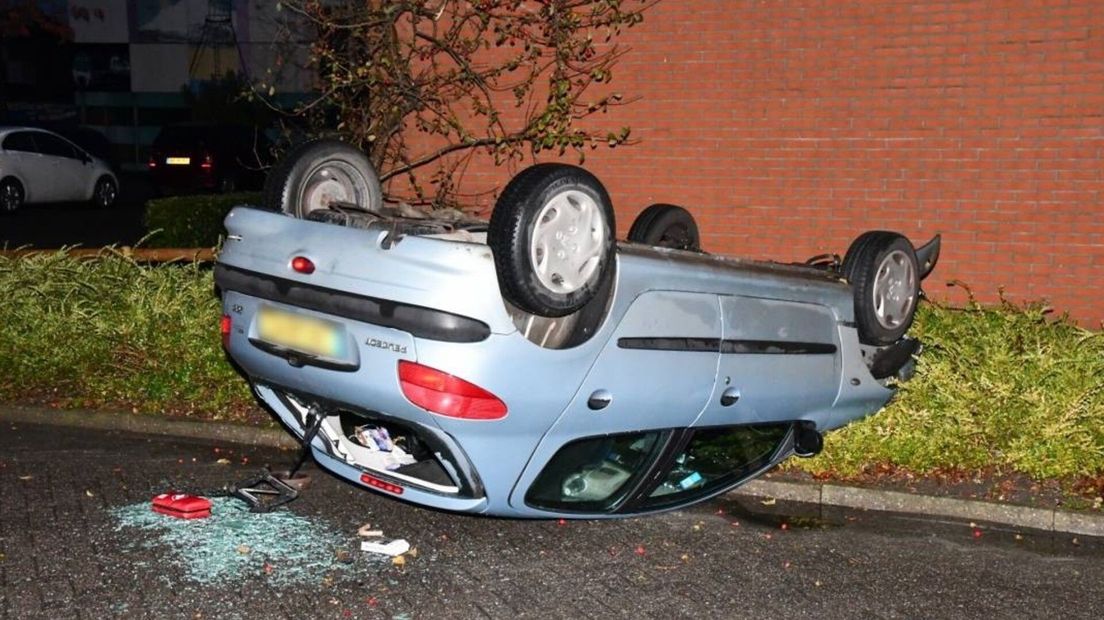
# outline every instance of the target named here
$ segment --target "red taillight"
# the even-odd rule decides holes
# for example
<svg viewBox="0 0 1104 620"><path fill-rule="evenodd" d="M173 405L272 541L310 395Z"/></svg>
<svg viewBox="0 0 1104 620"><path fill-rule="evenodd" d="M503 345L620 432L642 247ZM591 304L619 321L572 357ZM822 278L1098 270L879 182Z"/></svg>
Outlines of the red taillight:
<svg viewBox="0 0 1104 620"><path fill-rule="evenodd" d="M221 316L220 328L220 332L222 340L222 343L224 347L228 346L232 327L232 320L230 316L225 314Z"/></svg>
<svg viewBox="0 0 1104 620"><path fill-rule="evenodd" d="M148 164L148 168L153 169L157 167L157 163L155 158L151 156L148 161L147 166Z"/></svg>
<svg viewBox="0 0 1104 620"><path fill-rule="evenodd" d="M405 396L414 404L431 412L450 417L473 420L495 420L507 416L507 407L498 397L482 388L464 380L432 368L408 361L399 361L398 370L401 388Z"/></svg>
<svg viewBox="0 0 1104 620"><path fill-rule="evenodd" d="M401 495L404 489L401 486L390 483L366 474L362 474L361 479L362 482L371 487L383 490L397 495Z"/></svg>
<svg viewBox="0 0 1104 620"><path fill-rule="evenodd" d="M200 162L200 167L205 170L210 170L213 166L213 157L209 154L205 154L203 159L201 163Z"/></svg>
<svg viewBox="0 0 1104 620"><path fill-rule="evenodd" d="M309 275L315 271L315 266L311 260L302 256L295 256L291 262L291 268L296 272Z"/></svg>

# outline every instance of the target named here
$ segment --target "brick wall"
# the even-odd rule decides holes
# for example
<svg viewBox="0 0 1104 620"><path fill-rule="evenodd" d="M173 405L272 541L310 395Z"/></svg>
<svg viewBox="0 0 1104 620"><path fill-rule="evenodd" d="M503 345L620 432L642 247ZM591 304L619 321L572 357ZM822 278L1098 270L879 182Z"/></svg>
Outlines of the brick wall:
<svg viewBox="0 0 1104 620"><path fill-rule="evenodd" d="M1104 4L1101 0L970 0L957 2L866 0L811 0L783 1L663 0L622 40L633 48L614 72L616 90L643 98L602 118L609 128L630 125L639 145L589 153L586 166L604 180L614 201L622 236L639 210L656 201L687 206L699 220L705 250L716 253L795 261L826 251L843 252L852 238L871 227L901 231L919 243L939 231L944 234L944 255L927 288L936 297L961 303L963 294L942 284L955 278L969 284L982 301L993 301L1002 287L1013 300L1044 299L1094 328L1104 319ZM463 176L460 188L476 194L501 188L512 172L478 159Z"/></svg>

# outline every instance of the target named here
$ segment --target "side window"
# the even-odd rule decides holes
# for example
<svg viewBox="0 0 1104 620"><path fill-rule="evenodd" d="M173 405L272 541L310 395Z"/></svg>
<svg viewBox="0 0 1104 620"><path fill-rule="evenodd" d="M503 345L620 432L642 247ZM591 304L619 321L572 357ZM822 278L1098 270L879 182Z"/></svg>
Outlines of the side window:
<svg viewBox="0 0 1104 620"><path fill-rule="evenodd" d="M4 140L2 147L6 151L34 153L38 152L32 132L21 131L9 134Z"/></svg>
<svg viewBox="0 0 1104 620"><path fill-rule="evenodd" d="M635 487L637 482L650 466L662 445L661 432L656 431L587 438L571 442L559 450L533 483L526 495L526 503L532 506L558 511L573 512L609 512Z"/></svg>
<svg viewBox="0 0 1104 620"><path fill-rule="evenodd" d="M670 468L659 484L643 502L641 508L650 509L694 500L747 476L769 463L792 427L789 423L707 428L695 430L687 444L676 456Z"/></svg>
<svg viewBox="0 0 1104 620"><path fill-rule="evenodd" d="M37 133L34 138L39 147L41 152L46 155L78 159L77 155L73 147L64 140L53 135L44 133Z"/></svg>

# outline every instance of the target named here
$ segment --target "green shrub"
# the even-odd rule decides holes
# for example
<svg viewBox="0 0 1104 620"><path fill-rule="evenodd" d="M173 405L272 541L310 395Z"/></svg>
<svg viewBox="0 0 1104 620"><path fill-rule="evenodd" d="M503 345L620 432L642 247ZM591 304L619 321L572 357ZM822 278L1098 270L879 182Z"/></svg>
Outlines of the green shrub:
<svg viewBox="0 0 1104 620"><path fill-rule="evenodd" d="M193 248L217 246L224 232L223 221L227 213L234 207L243 204L260 204L260 195L256 193L236 193L232 194L179 196L149 200L146 206L146 225L151 234L145 245L152 247Z"/></svg>
<svg viewBox="0 0 1104 620"><path fill-rule="evenodd" d="M111 252L95 260L78 260L60 252L16 259L0 258L0 364L0 400L43 396L69 404L135 408L145 412L165 411L208 418L245 420L252 402L248 389L226 361L221 350L218 329L220 306L213 294L212 272L197 265L142 266Z"/></svg>
<svg viewBox="0 0 1104 620"><path fill-rule="evenodd" d="M856 474L866 465L888 463L920 473L947 468L974 470L991 467L999 471L1024 473L1037 478L1104 474L1104 333L1086 331L1063 319L1047 320L1040 305L1020 307L1004 304L994 307L973 306L964 310L924 305L913 332L925 342L914 379L900 386L898 397L882 412L829 435L822 455L796 465L813 473Z"/></svg>
<svg viewBox="0 0 1104 620"><path fill-rule="evenodd" d="M891 464L921 473L948 468L971 470L990 467L1040 478L1104 474L1104 334L1086 331L1064 320L1048 321L1040 307L1006 305L960 310L924 305L913 332L926 342L915 379L902 385L897 399L883 411L828 436L825 451L817 458L795 464L810 471L846 475L858 473L866 465ZM226 362L218 339L219 302L213 297L211 271L196 265L142 266L109 251L96 260L80 261L61 252L0 261L0 400L44 395L71 403L116 407L121 403L147 412L168 411L207 418L243 420L254 410L247 386Z"/></svg>

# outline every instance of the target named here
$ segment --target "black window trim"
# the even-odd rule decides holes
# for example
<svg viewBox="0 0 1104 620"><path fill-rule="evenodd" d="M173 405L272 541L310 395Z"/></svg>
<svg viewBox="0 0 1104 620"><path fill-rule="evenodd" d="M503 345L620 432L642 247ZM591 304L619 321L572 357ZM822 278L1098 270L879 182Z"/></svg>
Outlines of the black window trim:
<svg viewBox="0 0 1104 620"><path fill-rule="evenodd" d="M20 153L24 153L36 155L44 155L39 149L38 144L34 137L36 130L20 129L11 132L4 136L3 142L0 146L5 152ZM29 139L34 150L23 150L17 149L13 150L6 146L7 142L11 139L16 137L25 138Z"/></svg>
<svg viewBox="0 0 1104 620"><path fill-rule="evenodd" d="M795 429L801 420L782 420L775 422L740 424L722 424L699 427L656 429L642 429L577 438L568 443L602 437L612 437L642 433L660 433L658 454L639 476L632 480L630 489L616 502L603 510L573 510L568 507L533 504L529 500L529 493L538 476L532 481L523 498L524 504L528 507L548 512L564 514L623 515L664 511L699 502L723 493L744 481L754 477L773 466L780 455L785 453L792 448ZM647 501L651 492L660 485L678 454L684 450L697 432L718 429L770 425L785 424L789 427L774 450L756 468L720 478L730 478L702 496L686 498L671 502L648 505ZM555 453L542 467L542 471L555 457Z"/></svg>
<svg viewBox="0 0 1104 620"><path fill-rule="evenodd" d="M657 458L651 469L644 478L649 483L641 485L614 511L619 514L657 512L695 503L724 492L744 481L771 467L778 457L792 446L794 431L799 421L779 421L773 422L742 424L725 424L679 429L678 440ZM746 468L738 472L718 478L719 483L711 490L701 495L686 496L672 501L648 504L648 500L651 494L663 481L678 455L688 446L698 432L720 429L775 425L787 424L788 428L776 447L759 463L750 470Z"/></svg>

